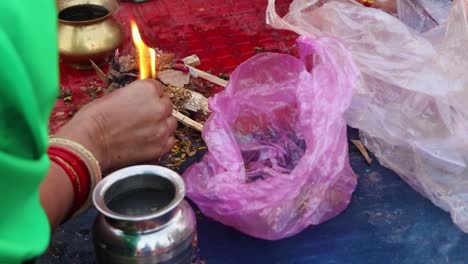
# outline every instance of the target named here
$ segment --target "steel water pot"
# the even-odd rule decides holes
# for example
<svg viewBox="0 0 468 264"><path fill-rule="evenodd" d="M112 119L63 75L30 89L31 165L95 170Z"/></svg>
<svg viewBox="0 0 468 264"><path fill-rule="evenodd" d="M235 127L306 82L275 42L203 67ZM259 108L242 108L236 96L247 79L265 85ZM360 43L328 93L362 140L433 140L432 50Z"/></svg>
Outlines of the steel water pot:
<svg viewBox="0 0 468 264"><path fill-rule="evenodd" d="M98 263L103 264L128 264L132 263L139 264L188 264L197 262L197 247L196 220L194 212L188 203L184 200L185 192L185 186L182 178L175 172L164 167L143 165L130 167L114 172L102 180L96 187L93 194L93 201L99 212L93 227L94 244Z"/></svg>

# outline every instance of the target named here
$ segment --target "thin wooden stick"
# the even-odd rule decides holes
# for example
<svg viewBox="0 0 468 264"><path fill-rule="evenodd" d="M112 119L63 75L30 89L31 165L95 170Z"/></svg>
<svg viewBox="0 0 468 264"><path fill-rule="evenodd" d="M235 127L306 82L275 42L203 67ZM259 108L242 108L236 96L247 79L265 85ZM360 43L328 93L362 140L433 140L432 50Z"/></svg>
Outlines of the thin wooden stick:
<svg viewBox="0 0 468 264"><path fill-rule="evenodd" d="M196 112L201 111L205 114L209 113L208 104L208 98L205 97L201 94L197 92L188 89L184 89L187 91L191 94L191 98L183 105L185 109Z"/></svg>
<svg viewBox="0 0 468 264"><path fill-rule="evenodd" d="M351 140L351 141L356 147L362 155L368 164L370 165L372 164L372 160L369 155L364 145L361 140Z"/></svg>
<svg viewBox="0 0 468 264"><path fill-rule="evenodd" d="M204 79L220 86L225 87L228 85L228 81L225 80L213 75L198 69L186 64L186 65L190 71L190 73L193 77L197 78L198 77ZM203 125L176 111L174 111L173 114L180 122L199 131L203 131Z"/></svg>
<svg viewBox="0 0 468 264"><path fill-rule="evenodd" d="M107 76L93 60L90 60L92 66L101 80L107 85L109 81L108 77Z"/></svg>
<svg viewBox="0 0 468 264"><path fill-rule="evenodd" d="M203 132L203 125L186 116L179 112L175 110L173 110L172 115L180 122L188 126L201 132L202 130Z"/></svg>
<svg viewBox="0 0 468 264"><path fill-rule="evenodd" d="M191 75L196 78L198 77L206 80L221 86L224 87L225 87L228 85L228 81L225 80L213 75L206 72L190 66L189 65L185 65L189 68L190 72Z"/></svg>
<svg viewBox="0 0 468 264"><path fill-rule="evenodd" d="M201 63L199 57L195 54L192 55L184 58L182 60L186 66L196 67L200 65Z"/></svg>

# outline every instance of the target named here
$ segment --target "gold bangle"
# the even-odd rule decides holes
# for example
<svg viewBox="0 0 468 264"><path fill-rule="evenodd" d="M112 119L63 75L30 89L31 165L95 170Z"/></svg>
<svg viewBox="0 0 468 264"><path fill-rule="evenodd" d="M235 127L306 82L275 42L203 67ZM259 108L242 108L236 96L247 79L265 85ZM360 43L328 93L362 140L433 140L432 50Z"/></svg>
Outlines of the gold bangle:
<svg viewBox="0 0 468 264"><path fill-rule="evenodd" d="M94 189L97 184L102 178L102 174L99 162L91 152L86 148L82 145L72 140L68 139L53 137L49 137L49 142L50 146L56 146L60 147L65 148L73 152L77 155L83 160L86 165L90 175L91 186L90 187L90 191L86 200L82 207L75 212L71 217L74 217L80 214L86 210L91 205L92 201L92 194Z"/></svg>

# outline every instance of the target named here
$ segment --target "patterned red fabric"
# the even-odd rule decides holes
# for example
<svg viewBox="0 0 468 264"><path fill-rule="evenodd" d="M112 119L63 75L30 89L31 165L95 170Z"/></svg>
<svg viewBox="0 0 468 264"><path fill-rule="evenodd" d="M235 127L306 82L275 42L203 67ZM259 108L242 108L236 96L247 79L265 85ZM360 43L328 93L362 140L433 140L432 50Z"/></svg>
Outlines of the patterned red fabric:
<svg viewBox="0 0 468 264"><path fill-rule="evenodd" d="M175 53L177 59L193 54L197 54L203 63L198 67L203 70L211 70L214 74L225 73L230 73L242 62L248 59L260 51L291 52L296 37L293 33L271 29L265 23L266 0L230 0L226 1L214 0L155 0L140 4L132 3L122 3L115 16L121 23L125 29L127 37L122 48L123 53L132 47L130 36L130 19L134 18L139 26L143 39L149 46L156 47L168 52ZM101 84L94 71L90 70L75 70L60 62L61 87L70 91L72 95L72 101L64 102L61 98L57 101L51 120L50 128L52 133L65 123L79 108L91 100L84 87L95 81ZM277 0L277 10L281 15L287 12L291 0Z"/></svg>

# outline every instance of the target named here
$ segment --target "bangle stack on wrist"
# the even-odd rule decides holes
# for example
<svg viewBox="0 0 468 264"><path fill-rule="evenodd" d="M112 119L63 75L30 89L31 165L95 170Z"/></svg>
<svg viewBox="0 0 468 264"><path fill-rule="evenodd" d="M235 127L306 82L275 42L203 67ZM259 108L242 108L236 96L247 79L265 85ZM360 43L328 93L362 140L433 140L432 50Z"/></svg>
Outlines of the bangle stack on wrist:
<svg viewBox="0 0 468 264"><path fill-rule="evenodd" d="M69 216L75 216L81 213L88 208L91 203L91 195L94 188L101 179L102 177L99 163L92 153L80 144L74 141L67 139L51 137L49 140L49 145L48 154L51 160L63 169L69 178L72 184L74 192L74 199L72 208Z"/></svg>

